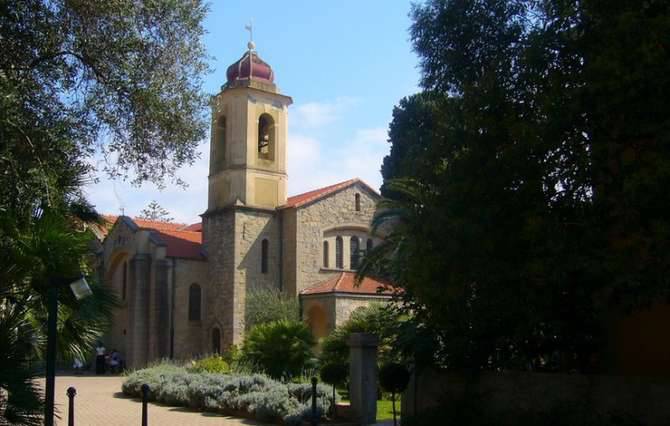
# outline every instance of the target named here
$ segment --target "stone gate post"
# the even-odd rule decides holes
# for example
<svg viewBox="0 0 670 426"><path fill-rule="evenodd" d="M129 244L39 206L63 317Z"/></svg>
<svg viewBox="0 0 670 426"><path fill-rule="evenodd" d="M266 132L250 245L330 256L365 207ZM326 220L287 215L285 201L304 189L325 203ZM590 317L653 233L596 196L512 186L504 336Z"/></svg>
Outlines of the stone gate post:
<svg viewBox="0 0 670 426"><path fill-rule="evenodd" d="M348 344L350 348L350 392L351 408L355 419L363 425L374 424L376 420L377 380L377 349L379 340L375 335L364 333L352 333L349 339Z"/></svg>

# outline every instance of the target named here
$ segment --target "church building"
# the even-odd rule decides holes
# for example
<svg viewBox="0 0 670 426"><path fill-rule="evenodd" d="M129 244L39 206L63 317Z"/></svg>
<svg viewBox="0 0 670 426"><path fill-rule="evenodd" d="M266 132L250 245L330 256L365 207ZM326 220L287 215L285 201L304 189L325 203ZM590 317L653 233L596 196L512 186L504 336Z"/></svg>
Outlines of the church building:
<svg viewBox="0 0 670 426"><path fill-rule="evenodd" d="M366 277L358 287L354 285L355 270L365 252L380 242L368 232L379 194L364 182L356 178L294 196L287 197L288 108L293 99L281 93L275 82L272 68L260 59L251 41L245 54L227 69L227 81L212 101L208 204L200 223L188 225L134 219L125 216L109 217L110 226L102 231L99 261L100 277L117 292L122 305L115 312L112 327L104 343L122 352L129 367L138 367L154 360L167 357L180 359L224 350L231 345L241 345L244 339L246 294L251 289L271 288L300 299L301 314L317 339L326 335L349 317L353 310L373 302L386 301L392 296L388 284Z"/></svg>

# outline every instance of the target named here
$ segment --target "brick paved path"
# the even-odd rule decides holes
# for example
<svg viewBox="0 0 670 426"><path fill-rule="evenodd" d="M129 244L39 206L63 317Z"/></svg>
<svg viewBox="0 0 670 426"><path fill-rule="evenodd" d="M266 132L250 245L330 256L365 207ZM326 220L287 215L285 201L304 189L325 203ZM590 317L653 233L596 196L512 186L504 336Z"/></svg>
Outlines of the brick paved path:
<svg viewBox="0 0 670 426"><path fill-rule="evenodd" d="M97 425L112 426L141 426L141 403L137 400L126 398L121 394L122 377L104 376L82 376L58 375L56 379L56 407L62 419L56 421L57 425L67 425L67 402L66 389L70 386L74 386L78 392L75 398L75 426L93 426ZM261 423L246 419L242 419L218 415L213 413L204 413L189 411L182 408L149 404L148 411L148 426L188 425L211 425L226 426L261 425ZM40 385L44 386L44 380L40 380Z"/></svg>

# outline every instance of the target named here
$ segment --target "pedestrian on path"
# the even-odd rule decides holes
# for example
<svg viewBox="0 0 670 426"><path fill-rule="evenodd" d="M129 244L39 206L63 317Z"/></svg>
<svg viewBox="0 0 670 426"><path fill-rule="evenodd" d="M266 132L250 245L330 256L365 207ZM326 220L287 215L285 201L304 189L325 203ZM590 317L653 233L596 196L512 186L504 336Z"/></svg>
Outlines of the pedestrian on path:
<svg viewBox="0 0 670 426"><path fill-rule="evenodd" d="M95 348L96 354L96 375L101 375L105 373L105 359L106 349L101 341L98 341L97 347Z"/></svg>

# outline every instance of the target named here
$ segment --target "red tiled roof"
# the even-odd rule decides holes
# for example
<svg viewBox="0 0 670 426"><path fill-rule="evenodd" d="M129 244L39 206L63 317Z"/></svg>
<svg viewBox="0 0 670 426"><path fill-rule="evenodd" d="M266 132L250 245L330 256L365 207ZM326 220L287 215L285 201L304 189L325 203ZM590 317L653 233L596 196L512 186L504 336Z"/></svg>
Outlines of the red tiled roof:
<svg viewBox="0 0 670 426"><path fill-rule="evenodd" d="M332 278L301 291L300 295L306 295L336 293L346 293L368 295L379 295L390 296L394 294L395 290L390 283L366 276L358 286L355 285L355 273L351 272L342 272Z"/></svg>
<svg viewBox="0 0 670 426"><path fill-rule="evenodd" d="M190 225L186 226L180 230L188 231L201 232L202 232L202 222L198 222Z"/></svg>
<svg viewBox="0 0 670 426"><path fill-rule="evenodd" d="M98 239L102 241L107 235L117 220L118 216L112 215L101 214L102 222L101 224L91 224L89 225L91 229Z"/></svg>
<svg viewBox="0 0 670 426"><path fill-rule="evenodd" d="M169 257L175 257L193 259L204 259L202 251L202 232L192 230L198 225L202 228L200 223L190 225L178 223L155 221L137 218L130 219L141 229L153 231L166 246L166 255ZM101 215L107 224L99 228L105 237L112 228L117 220L119 216L109 215Z"/></svg>
<svg viewBox="0 0 670 426"><path fill-rule="evenodd" d="M204 259L202 251L202 233L200 232L177 230L155 230L159 237L166 245L166 255L169 257L173 257L193 259Z"/></svg>
<svg viewBox="0 0 670 426"><path fill-rule="evenodd" d="M139 227L144 229L163 230L180 230L185 228L189 225L186 224L162 221L157 221L149 220L138 218L132 218L133 222Z"/></svg>
<svg viewBox="0 0 670 426"><path fill-rule="evenodd" d="M362 184L376 194L378 192L370 187L364 182L358 178L354 178L349 180L332 185L307 192L289 197L286 204L280 208L298 207L325 197L347 187L357 183Z"/></svg>

